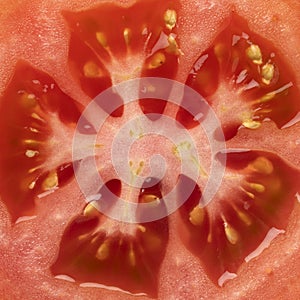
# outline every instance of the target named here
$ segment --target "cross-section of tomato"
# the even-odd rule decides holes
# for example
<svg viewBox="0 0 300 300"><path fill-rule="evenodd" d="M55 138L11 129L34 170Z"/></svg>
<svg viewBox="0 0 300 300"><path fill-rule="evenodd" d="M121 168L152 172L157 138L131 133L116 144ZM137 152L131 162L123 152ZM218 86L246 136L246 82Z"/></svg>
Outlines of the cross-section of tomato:
<svg viewBox="0 0 300 300"><path fill-rule="evenodd" d="M207 99L217 113L222 123L222 127L227 140L235 136L239 128L258 129L263 121L274 121L279 128L283 128L300 112L299 91L296 85L295 76L288 65L282 59L271 42L250 31L246 21L234 13L226 27L215 39L210 48L203 52L194 64L185 83L194 89ZM189 128L197 126L198 122L182 107L177 113L177 120ZM186 97L182 100L196 111L201 111L200 104Z"/></svg>
<svg viewBox="0 0 300 300"><path fill-rule="evenodd" d="M207 206L200 202L201 194L200 188L196 185L192 194L180 210L184 226L178 229L187 248L200 258L207 273L215 282L221 285L228 279L233 278L241 264L258 255L260 250L265 246L263 240L284 231L287 225L287 217L291 212L294 205L298 186L299 171L294 169L272 153L257 151L235 151L217 154L218 159L227 154L227 170L221 189ZM183 194L185 185L192 179L182 176L178 183L179 198Z"/></svg>
<svg viewBox="0 0 300 300"><path fill-rule="evenodd" d="M157 296L158 274L160 266L165 254L166 247L168 240L168 220L165 218L152 222L140 224L125 224L109 219L103 214L98 211L96 207L101 204L94 202L90 202L85 208L82 214L76 217L69 225L65 231L60 246L60 252L57 260L51 268L52 272L59 278L66 275L72 278L83 286L88 284L91 285L99 284L116 287L134 294L141 293L153 296ZM156 201L163 201L159 183L149 186L151 179L147 181L147 187L142 187L137 200L140 203L156 203ZM106 187L112 191L115 195L120 196L121 186L120 181L114 179L106 182ZM103 187L99 193L102 194Z"/></svg>
<svg viewBox="0 0 300 300"><path fill-rule="evenodd" d="M35 196L42 197L52 192L63 185L73 175L73 168L71 158L71 149L66 153L59 151L61 144L72 137L72 132L80 115L79 105L61 91L54 80L48 75L33 68L25 62L20 62L17 67L3 98L0 109L2 116L0 121L1 135L0 143L2 151L0 158L0 186L2 198L6 204L14 220L20 216L33 214Z"/></svg>
<svg viewBox="0 0 300 300"><path fill-rule="evenodd" d="M288 299L299 299L299 231L297 224L299 205L291 212L299 173L286 162L299 166L299 116L298 91L296 87L300 65L298 54L300 25L296 0L276 1L201 1L195 0L161 1L157 0L81 1L23 0L12 2L2 0L0 19L0 66L1 80L0 127L1 133L0 184L0 238L0 297L7 299L150 299L273 299L279 296ZM136 177L143 166L140 159L158 153L168 158L165 162L167 172L159 185L135 191L137 196L122 182L122 190L129 200L150 203L164 209L163 197L177 179L176 165L180 163L181 146L196 168L202 170L199 181L182 177L179 183L179 198L186 196L187 185L195 186L194 192L178 214L150 223L126 224L111 220L97 210L95 202L88 204L79 216L76 209L85 203L75 180L60 188L71 176L71 136L81 108L57 88L60 84L73 94L80 87L90 98L118 82L140 76L148 76L174 78L191 86L207 99L220 118L227 139L236 136L229 142L231 147L244 147L247 139L247 148L261 147L282 154L283 159L269 152L232 150L228 155L227 173L214 200L205 207L198 206L210 154L209 147L198 126L188 131L194 137L201 157L200 163L189 153L189 144L183 143L169 148L164 139L149 138L144 144L139 144L143 131L128 132L137 138L131 161L124 159L124 166L130 168L130 176ZM106 112L112 107L120 106L107 121L107 128L98 133L100 143L87 145L97 153L96 161L109 189L119 196L121 181L108 178L117 178L107 154L111 149L106 141L113 137L125 122L137 119L140 113L166 113L168 117L175 118L175 108L158 99L143 99L143 89L136 93L136 102L123 107L122 94L116 89L110 100L99 104ZM23 63L18 64L15 75L6 87L7 77L20 57L43 69L50 62L49 72L57 84L47 75ZM248 20L251 31L242 19L234 15L230 24L222 25L230 10L235 10ZM202 105L191 103L195 118L200 121L207 116ZM176 118L189 128L194 126L190 116L180 112ZM36 213L36 218L25 218L13 225L9 220L10 214L14 221L19 215ZM287 232L281 236L261 255L252 260L278 233ZM90 124L81 129L82 135L97 134ZM169 90L161 89L161 98L168 99ZM282 45L278 51L265 38L275 39L274 45ZM87 171L86 182L92 181L94 173ZM139 175L149 176L146 166ZM152 84L147 92L157 92ZM236 277L238 277L219 288L228 279ZM47 195L43 204L37 199ZM104 190L98 191L106 200ZM69 82L70 73L76 79ZM289 70L287 61L294 63ZM38 209L33 212L35 199ZM70 72L63 70L68 64ZM259 147L255 141L261 137ZM205 52L204 45L211 45ZM137 218L142 220L144 211ZM262 34L263 39L252 31Z"/></svg>

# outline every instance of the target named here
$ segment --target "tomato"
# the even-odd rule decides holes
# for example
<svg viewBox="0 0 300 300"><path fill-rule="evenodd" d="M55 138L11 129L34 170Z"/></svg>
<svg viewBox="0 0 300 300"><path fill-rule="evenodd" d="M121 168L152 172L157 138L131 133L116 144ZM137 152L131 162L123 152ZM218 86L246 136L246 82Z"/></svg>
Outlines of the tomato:
<svg viewBox="0 0 300 300"><path fill-rule="evenodd" d="M84 2L24 1L15 4L1 3L1 78L0 125L2 153L0 157L1 273L0 293L3 299L150 299L251 299L298 298L300 294L299 277L299 211L300 146L299 61L297 51L300 41L299 5L296 1L264 3L254 0L246 3L214 1L156 1ZM129 90L134 99L128 102L120 84L136 78L142 78L135 91ZM119 206L119 197L148 208L130 212ZM134 219L130 223L110 218L110 210ZM159 211L164 216L144 222L151 209ZM155 86L152 79L171 80L172 85ZM209 121L213 111L221 125L214 127ZM215 193L208 199L206 190L212 180ZM199 176L193 176L181 167L184 163ZM106 118L100 130L95 126L102 115ZM96 97L111 87L109 98ZM96 170L90 169L91 156L95 156ZM82 189L82 182L91 191L87 198ZM215 151L211 141L224 148ZM78 134L80 143L74 144L74 133ZM98 187L96 179L103 178L103 184ZM127 141L131 141L131 149L126 152ZM170 119L175 121L168 132ZM170 101L175 94L179 102ZM220 171L214 173L215 163ZM160 173L165 165L164 176ZM166 199L172 195L170 204Z"/></svg>

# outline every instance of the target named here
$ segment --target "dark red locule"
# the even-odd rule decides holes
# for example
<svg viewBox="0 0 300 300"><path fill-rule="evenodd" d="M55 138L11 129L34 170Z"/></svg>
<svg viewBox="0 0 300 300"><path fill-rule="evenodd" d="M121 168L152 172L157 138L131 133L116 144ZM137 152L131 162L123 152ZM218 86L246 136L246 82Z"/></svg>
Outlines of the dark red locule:
<svg viewBox="0 0 300 300"><path fill-rule="evenodd" d="M251 151L219 153L217 159L227 154L227 171L223 182L231 188L221 195L217 195L207 206L200 206L201 191L196 182L194 191L186 202L180 209L181 216L184 226L179 228L179 233L186 247L200 259L209 277L216 283L222 285L219 280L225 272L233 273L237 272L241 264L246 260L248 255L254 252L263 241L270 230L285 229L288 221L286 216L290 214L295 203L299 173L275 155L267 152ZM184 194L184 186L192 180L181 175L178 186L178 197ZM224 195L232 195L229 197L224 198Z"/></svg>
<svg viewBox="0 0 300 300"><path fill-rule="evenodd" d="M80 283L99 283L104 285L117 287L133 294L143 293L153 297L157 296L158 288L158 274L160 266L165 254L166 246L168 242L168 222L167 218L143 224L124 224L109 219L96 209L97 203L90 203L85 208L82 214L76 217L67 228L64 233L60 246L60 251L57 261L52 265L51 270L54 275L67 275L74 279ZM139 203L148 203L162 198L158 183L150 187L141 189L139 199ZM115 194L119 196L121 187L120 182L115 179L106 183L106 186Z"/></svg>
<svg viewBox="0 0 300 300"><path fill-rule="evenodd" d="M35 197L44 193L50 192L67 183L73 176L73 169L72 162L55 162L50 168L46 166L46 162L49 157L49 153L56 147L52 129L49 123L51 118L56 117L66 130L73 130L80 116L81 110L79 104L74 101L60 90L55 81L48 75L33 68L25 62L19 62L14 74L4 95L0 109L2 117L0 121L1 131L1 137L0 141L2 152L0 159L0 187L2 198L8 207L13 219L26 215L34 214Z"/></svg>
<svg viewBox="0 0 300 300"><path fill-rule="evenodd" d="M185 83L201 94L217 112L221 121L226 141L232 138L237 134L238 128L258 129L264 121L274 121L279 128L284 128L300 111L299 97L300 93L296 85L295 77L289 66L281 59L272 43L249 30L247 22L234 13L224 30L217 36L209 49L202 53L193 66ZM189 129L199 125L187 111L182 108L177 112L177 120ZM191 99L184 96L183 100L188 105L196 108L201 104L195 103L190 103Z"/></svg>
<svg viewBox="0 0 300 300"><path fill-rule="evenodd" d="M90 97L94 97L113 84L126 80L138 77L161 77L173 79L177 73L179 58L181 54L176 38L176 10L178 6L177 1L167 1L163 2L155 0L144 2L138 2L128 9L110 4L104 4L97 8L87 11L75 13L65 12L64 14L71 31L71 35L69 55L69 63L71 70L83 89ZM142 99L141 92L139 103L144 114L156 113L162 114L167 103L160 99ZM124 109L120 95L116 94L114 101L120 107L111 115L115 117L121 117ZM120 69L127 69L129 74L119 74L116 70ZM105 102L100 107L105 108Z"/></svg>

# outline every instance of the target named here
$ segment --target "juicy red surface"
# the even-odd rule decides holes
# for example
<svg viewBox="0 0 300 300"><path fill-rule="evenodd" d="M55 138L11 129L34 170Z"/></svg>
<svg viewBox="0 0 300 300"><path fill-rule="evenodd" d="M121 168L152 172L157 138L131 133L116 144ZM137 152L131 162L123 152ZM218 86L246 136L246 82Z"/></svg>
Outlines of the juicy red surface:
<svg viewBox="0 0 300 300"><path fill-rule="evenodd" d="M57 261L52 265L51 270L54 275L68 275L77 282L89 282L103 284L110 286L116 286L121 289L133 293L145 293L151 296L157 296L158 277L158 273L160 266L165 254L166 246L168 242L168 222L167 218L143 224L140 230L138 225L123 224L110 220L110 224L107 223L107 217L95 209L90 214L84 215L83 213L77 216L69 225L65 231L60 246L60 251ZM145 196L149 195L161 198L159 184L151 181L147 183L147 187L141 188L139 199L139 203L145 202ZM114 194L120 196L120 181L112 180L105 184ZM102 252L99 257L98 251L104 245L108 245L109 252ZM118 229L111 232L108 231L109 224L116 226ZM132 228L134 229L135 234L131 235L126 232ZM129 255L133 253L134 259ZM103 187L99 192L102 194ZM128 229L123 230L127 225Z"/></svg>
<svg viewBox="0 0 300 300"><path fill-rule="evenodd" d="M61 91L54 80L48 75L40 71L33 68L25 62L19 62L2 99L0 110L1 115L0 126L1 138L0 143L2 151L0 158L0 187L2 199L8 207L10 212L14 219L27 214L31 215L34 211L34 207L35 197L42 192L41 185L51 170L44 169L44 164L47 160L47 142L52 134L52 129L49 127L48 122L51 114L56 113L61 122L68 126L74 126L79 118L80 114L79 105L75 103L72 99ZM67 182L70 177L74 174L66 164L62 166L57 166L59 175L59 183ZM26 150L39 151L35 158L26 156ZM30 183L36 181L34 188L29 188ZM40 119L34 118L32 114L38 115ZM35 171L29 172L29 170L36 168ZM29 145L26 141L32 141ZM33 100L35 103L31 104Z"/></svg>
<svg viewBox="0 0 300 300"><path fill-rule="evenodd" d="M195 62L186 80L186 84L199 92L212 106L216 100L216 94L220 85L225 83L227 88L232 91L237 95L232 99L228 99L232 107L240 106L244 103L248 105L253 114L253 120L262 122L271 120L275 122L278 127L281 128L294 118L300 110L299 98L300 93L296 85L296 79L290 67L277 53L273 43L250 31L247 23L244 19L233 13L229 23L225 27L225 28L215 39L212 44ZM233 113L232 118L221 125L227 140L233 138L242 124L241 120ZM188 128L192 128L199 125L198 121L193 120L194 117L181 107L177 115L177 120ZM253 63L246 53L247 48L251 45L257 45L260 47L262 56L262 64L257 64ZM269 84L262 83L262 66L268 63L273 64L275 69L273 78ZM277 94L271 100L258 102L256 100L260 99L269 93L273 93ZM188 103L194 106L196 110L201 105L198 103ZM192 101L186 96L184 96L183 101ZM287 85L289 86L280 91L279 90ZM253 82L255 82L255 86L250 87ZM223 97L228 97L228 95L220 95Z"/></svg>
<svg viewBox="0 0 300 300"><path fill-rule="evenodd" d="M245 177L241 184L237 179L231 179L233 188L231 192L219 197L213 201L203 208L204 212L203 221L197 225L192 224L190 220L190 212L200 203L201 193L199 186L195 183L194 191L180 210L181 215L185 228L178 228L182 239L187 248L199 258L211 279L217 283L219 278L227 271L236 273L246 257L260 245L269 230L273 227L286 230L287 222L287 216L290 215L295 203L293 197L297 190L300 173L288 165L277 156L268 152L248 151L239 152L219 153L218 157L227 156L227 167L230 171ZM268 174L252 169L253 162L263 157L267 159L274 166L274 170ZM225 229L225 221L238 232L238 240L234 245L226 238ZM181 176L178 187L178 196L184 195L185 185L193 183L192 179ZM264 192L249 188L248 183L259 183L265 187ZM211 212L211 205L215 207L214 201L219 201L218 211ZM247 219L239 217L239 213L243 214ZM245 191L252 193L253 197L249 196Z"/></svg>
<svg viewBox="0 0 300 300"><path fill-rule="evenodd" d="M76 13L65 12L65 16L68 22L71 32L71 37L69 55L69 63L74 75L79 81L82 88L89 96L94 97L110 86L120 75L117 70L115 74L110 73L109 68L113 64L118 60L125 64L128 69L129 74L124 76L133 76L130 72L137 72L137 75L143 77L154 77L175 78L178 67L178 58L179 54L168 45L167 39L168 35L172 33L176 38L176 28L170 30L165 27L163 14L167 9L175 9L179 5L175 2L168 2L162 3L158 1L149 1L146 3L139 2L128 9L123 8L110 4L105 4L100 7L92 10ZM146 114L154 113L158 114L162 114L166 106L166 102L159 99L140 99L139 101L142 111ZM88 62L92 62L98 67L100 75L92 78L85 76L83 71L84 65ZM164 56L164 62L159 66L151 68L148 67L156 53L162 53ZM123 113L122 99L116 94L115 104L119 108L111 115L115 117L120 117ZM143 55L142 65L135 66L135 61L126 61L126 57L130 57L136 55L138 61ZM124 29L130 29L129 43L127 44L124 38ZM104 41L102 45L97 39L96 33L101 33ZM99 105L106 111L110 110L106 106L107 102ZM142 98L142 92L139 96Z"/></svg>
<svg viewBox="0 0 300 300"><path fill-rule="evenodd" d="M286 228L288 219L293 207L299 173L278 156L262 151L228 153L227 169L238 177L242 175L249 181L257 181L268 188L261 194L254 193L255 199L248 199L234 182L229 193L212 201L220 207L220 215L212 213L210 205L204 208L203 224L194 227L189 220L190 212L199 202L202 187L191 179L182 176L179 185L178 197L182 196L186 184L195 184L195 189L180 211L183 224L178 230L184 245L201 263L210 279L216 284L219 277L227 270L234 272L238 271L246 256L257 247L272 226ZM114 83L115 77L108 66L113 63L143 52L144 57L137 76L147 76L175 78L181 56L164 46L158 49L164 53L166 60L160 67L148 70L147 66L157 51L153 51L161 37L171 32L164 28L163 13L166 8L178 8L178 4L156 1L139 2L127 9L110 4L104 4L91 10L76 13L64 12L71 34L69 47L69 68L82 89L88 96L93 97ZM93 282L122 289L131 293L143 293L156 298L159 286L158 279L169 240L169 218L139 225L144 226L145 232L139 228L133 236L121 230L109 235L108 218L97 211L90 215L84 215L83 211L67 224L60 243L58 258L51 268L52 275L70 275L76 282L71 285ZM247 69L252 78L259 80L257 72L243 55L248 42L258 43L266 56L274 51L275 55L272 60L276 66L276 75L270 85L242 93L241 101L247 103L259 121L272 120L280 129L299 112L298 90L295 85L295 77L285 62L278 56L271 43L250 31L245 21L234 14L230 23L195 63L186 81L213 105L214 95L220 83L236 77L243 68ZM70 125L78 120L80 111L70 98L61 91L49 76L21 63L9 85L2 100L0 111L4 117L0 123L3 153L0 159L0 188L3 199L13 217L33 212L34 202L42 182L49 175L48 171L36 175L37 189L30 191L19 190L20 183L32 166L21 153L23 149L19 143L24 138L36 136L28 130L28 125L32 120L14 99L18 97L20 88L40 96L45 92L31 80L37 80L50 86L54 83L54 90L46 92L49 97L42 97L41 106L44 118L48 119L48 114L57 113L61 121ZM254 174L244 168L258 157L266 157L275 165L273 174ZM163 113L167 103L158 99L138 99L143 113ZM138 198L141 203L150 195L159 199L164 210L163 197L160 182L150 187L142 187ZM290 82L291 86L282 93L278 93L272 102L251 106L251 101L277 89ZM224 222L221 213L238 232L241 238L235 246L228 242L224 233ZM61 186L68 183L73 174L73 167L70 161L56 168ZM120 109L110 112L111 103L99 103L102 108L114 117L121 117L125 109L121 98L116 92L116 97L110 100ZM222 124L227 140L235 137L242 123L234 121ZM86 78L83 71L85 62L93 61L99 68L101 76ZM106 239L110 240L110 255L104 262L96 258L95 254ZM197 126L192 117L183 110L179 110L176 118L188 128ZM53 134L51 128L39 121L34 121L43 134L40 140L45 141ZM243 31L250 34L250 39L232 46L232 34L241 35ZM248 215L252 223L250 227L238 218L232 204ZM116 195L120 194L121 182L113 179L105 185ZM130 49L123 40L123 29L133 28ZM106 35L108 48L99 44L94 35L99 30ZM200 111L205 119L206 112L197 103L190 103L186 93L183 101L188 101L187 105L193 107L196 114ZM213 48L219 43L226 43L225 51L217 58ZM237 54L240 64L232 73L233 59ZM135 267L128 255L133 248L135 252ZM146 20L148 34L140 35ZM162 98L167 98L170 90L161 90ZM209 58L199 67L201 61L207 54ZM228 84L230 91L235 90L237 86ZM47 146L45 154L42 161L47 163ZM126 224L115 223L119 229ZM268 113L261 113L262 109L268 109ZM176 26L171 33L177 34ZM208 241L210 232L212 239ZM158 246L153 248L158 240ZM18 123L11 122L18 119Z"/></svg>

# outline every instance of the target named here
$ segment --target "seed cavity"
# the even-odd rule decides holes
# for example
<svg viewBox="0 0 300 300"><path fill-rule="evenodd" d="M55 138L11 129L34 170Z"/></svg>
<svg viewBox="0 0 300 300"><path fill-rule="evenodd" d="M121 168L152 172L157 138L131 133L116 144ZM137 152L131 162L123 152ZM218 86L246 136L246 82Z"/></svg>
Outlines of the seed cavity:
<svg viewBox="0 0 300 300"><path fill-rule="evenodd" d="M161 52L159 52L155 53L152 57L151 60L148 65L148 69L155 69L161 66L165 63L166 59L165 54Z"/></svg>
<svg viewBox="0 0 300 300"><path fill-rule="evenodd" d="M262 82L267 85L269 85L274 76L275 70L275 68L273 64L269 63L266 63L261 69Z"/></svg>
<svg viewBox="0 0 300 300"><path fill-rule="evenodd" d="M249 168L255 171L263 174L268 175L272 173L274 169L272 162L265 157L261 156L262 157L259 157L254 161L248 165Z"/></svg>
<svg viewBox="0 0 300 300"><path fill-rule="evenodd" d="M172 30L176 25L177 19L177 15L175 10L169 9L165 11L164 16L164 20L166 27L170 30Z"/></svg>
<svg viewBox="0 0 300 300"><path fill-rule="evenodd" d="M198 205L193 208L194 209L190 212L189 217L190 215L189 220L193 225L198 226L202 225L204 220L205 212L204 214L204 209Z"/></svg>
<svg viewBox="0 0 300 300"><path fill-rule="evenodd" d="M246 50L246 55L247 55L249 59L251 59L254 64L262 65L262 54L259 46L254 44L251 44Z"/></svg>
<svg viewBox="0 0 300 300"><path fill-rule="evenodd" d="M102 73L100 68L99 68L97 64L91 61L89 61L84 65L83 70L84 76L88 77L89 78L97 78L101 77Z"/></svg>

